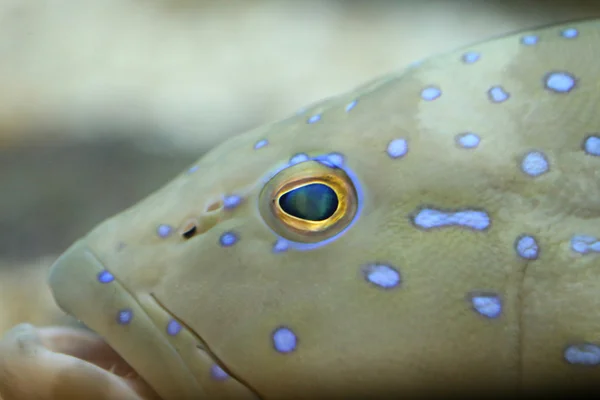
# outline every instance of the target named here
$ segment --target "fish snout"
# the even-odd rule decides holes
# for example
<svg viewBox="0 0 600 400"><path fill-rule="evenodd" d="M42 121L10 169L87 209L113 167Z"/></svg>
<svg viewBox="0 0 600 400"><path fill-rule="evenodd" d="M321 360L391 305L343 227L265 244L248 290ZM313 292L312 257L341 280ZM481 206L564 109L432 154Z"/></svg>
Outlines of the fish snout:
<svg viewBox="0 0 600 400"><path fill-rule="evenodd" d="M96 256L88 239L82 239L71 246L51 267L48 279L56 303L66 312L78 319L103 338L106 343L120 355L129 366L164 400L219 398L256 399L253 391L227 372L227 368L221 360L217 359L202 338L182 320L161 303L151 286L137 285L140 276L127 274L126 261L110 262L108 267ZM109 266L114 266L115 270L111 271Z"/></svg>
<svg viewBox="0 0 600 400"><path fill-rule="evenodd" d="M204 392L184 361L162 331L158 328L147 310L143 308L140 300L126 289L92 252L85 240L80 240L72 245L50 268L48 282L56 302L63 310L81 321L88 327L97 333L147 382L163 399L193 399L204 398Z"/></svg>

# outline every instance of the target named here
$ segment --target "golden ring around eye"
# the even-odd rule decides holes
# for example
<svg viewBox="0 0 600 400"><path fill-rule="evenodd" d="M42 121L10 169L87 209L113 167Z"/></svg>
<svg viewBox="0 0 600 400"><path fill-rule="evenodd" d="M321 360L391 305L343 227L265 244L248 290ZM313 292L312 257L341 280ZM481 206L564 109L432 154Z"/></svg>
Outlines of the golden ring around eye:
<svg viewBox="0 0 600 400"><path fill-rule="evenodd" d="M330 167L316 161L307 161L289 167L281 171L269 180L259 195L259 209L262 217L271 229L284 238L295 242L312 243L328 239L343 230L353 219L356 214L358 207L357 193L352 181L346 174L343 169Z"/></svg>

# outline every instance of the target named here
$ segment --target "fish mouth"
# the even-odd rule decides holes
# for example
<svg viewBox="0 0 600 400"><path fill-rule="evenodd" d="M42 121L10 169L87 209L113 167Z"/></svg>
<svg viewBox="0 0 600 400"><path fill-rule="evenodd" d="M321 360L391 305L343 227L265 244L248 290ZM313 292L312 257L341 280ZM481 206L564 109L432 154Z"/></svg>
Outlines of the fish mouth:
<svg viewBox="0 0 600 400"><path fill-rule="evenodd" d="M1 393L9 398L45 398L49 396L64 399L82 398L84 392L87 398L102 399L110 398L133 400L160 400L158 394L98 335L85 329L64 326L36 327L24 322L6 332L2 339L2 357L0 357L0 367L5 377L11 377L9 387L4 387Z"/></svg>
<svg viewBox="0 0 600 400"><path fill-rule="evenodd" d="M152 294L137 293L133 295L103 264L93 253L84 241L77 241L51 266L48 281L55 300L59 307L76 318L100 336L102 340L121 357L117 360L113 359L119 370L128 371L129 375L115 373L115 368L106 371L113 374L115 379L131 379L132 370L163 399L201 399L209 397L202 385L203 376L210 377L211 368L222 363L213 358L200 338L162 306Z"/></svg>

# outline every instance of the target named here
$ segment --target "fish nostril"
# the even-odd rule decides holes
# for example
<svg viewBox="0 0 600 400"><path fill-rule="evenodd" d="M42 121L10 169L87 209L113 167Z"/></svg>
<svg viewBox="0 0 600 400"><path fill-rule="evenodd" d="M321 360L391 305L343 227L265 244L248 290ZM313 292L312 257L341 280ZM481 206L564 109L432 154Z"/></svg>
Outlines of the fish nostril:
<svg viewBox="0 0 600 400"><path fill-rule="evenodd" d="M223 199L218 199L213 201L206 207L205 212L198 218L191 218L184 223L179 230L179 234L186 240L198 235L205 233L219 223L223 216L219 211L222 211L226 206Z"/></svg>
<svg viewBox="0 0 600 400"><path fill-rule="evenodd" d="M182 229L180 229L181 236L186 239L189 239L194 236L198 233L198 224L197 220L193 219L192 219L185 224Z"/></svg>
<svg viewBox="0 0 600 400"><path fill-rule="evenodd" d="M206 209L207 212L212 212L221 209L223 206L223 201L221 200L217 200L210 204Z"/></svg>
<svg viewBox="0 0 600 400"><path fill-rule="evenodd" d="M220 214L214 214L204 215L199 219L193 218L187 221L179 230L180 235L186 240L190 239L195 236L200 235L205 233L216 225L217 225L220 220Z"/></svg>
<svg viewBox="0 0 600 400"><path fill-rule="evenodd" d="M188 239L192 237L196 234L197 228L196 226L192 226L183 232L182 235L185 239Z"/></svg>

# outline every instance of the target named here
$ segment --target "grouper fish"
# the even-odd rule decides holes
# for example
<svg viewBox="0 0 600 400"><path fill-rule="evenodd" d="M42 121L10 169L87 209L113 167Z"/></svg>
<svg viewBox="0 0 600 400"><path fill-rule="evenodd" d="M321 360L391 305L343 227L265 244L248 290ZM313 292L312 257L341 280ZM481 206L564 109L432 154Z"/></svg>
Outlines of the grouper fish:
<svg viewBox="0 0 600 400"><path fill-rule="evenodd" d="M210 399L270 399L347 398L388 394L404 395L434 392L447 395L467 390L506 391L513 393L568 384L578 387L600 381L600 64L600 20L586 20L521 32L431 58L312 106L289 118L249 131L216 147L171 182L131 208L103 222L66 251L51 268L48 280L58 305L98 334L152 390L143 395L125 378L99 367L77 379L98 379L115 390L111 398ZM42 336L22 325L6 337L23 347Z"/></svg>

